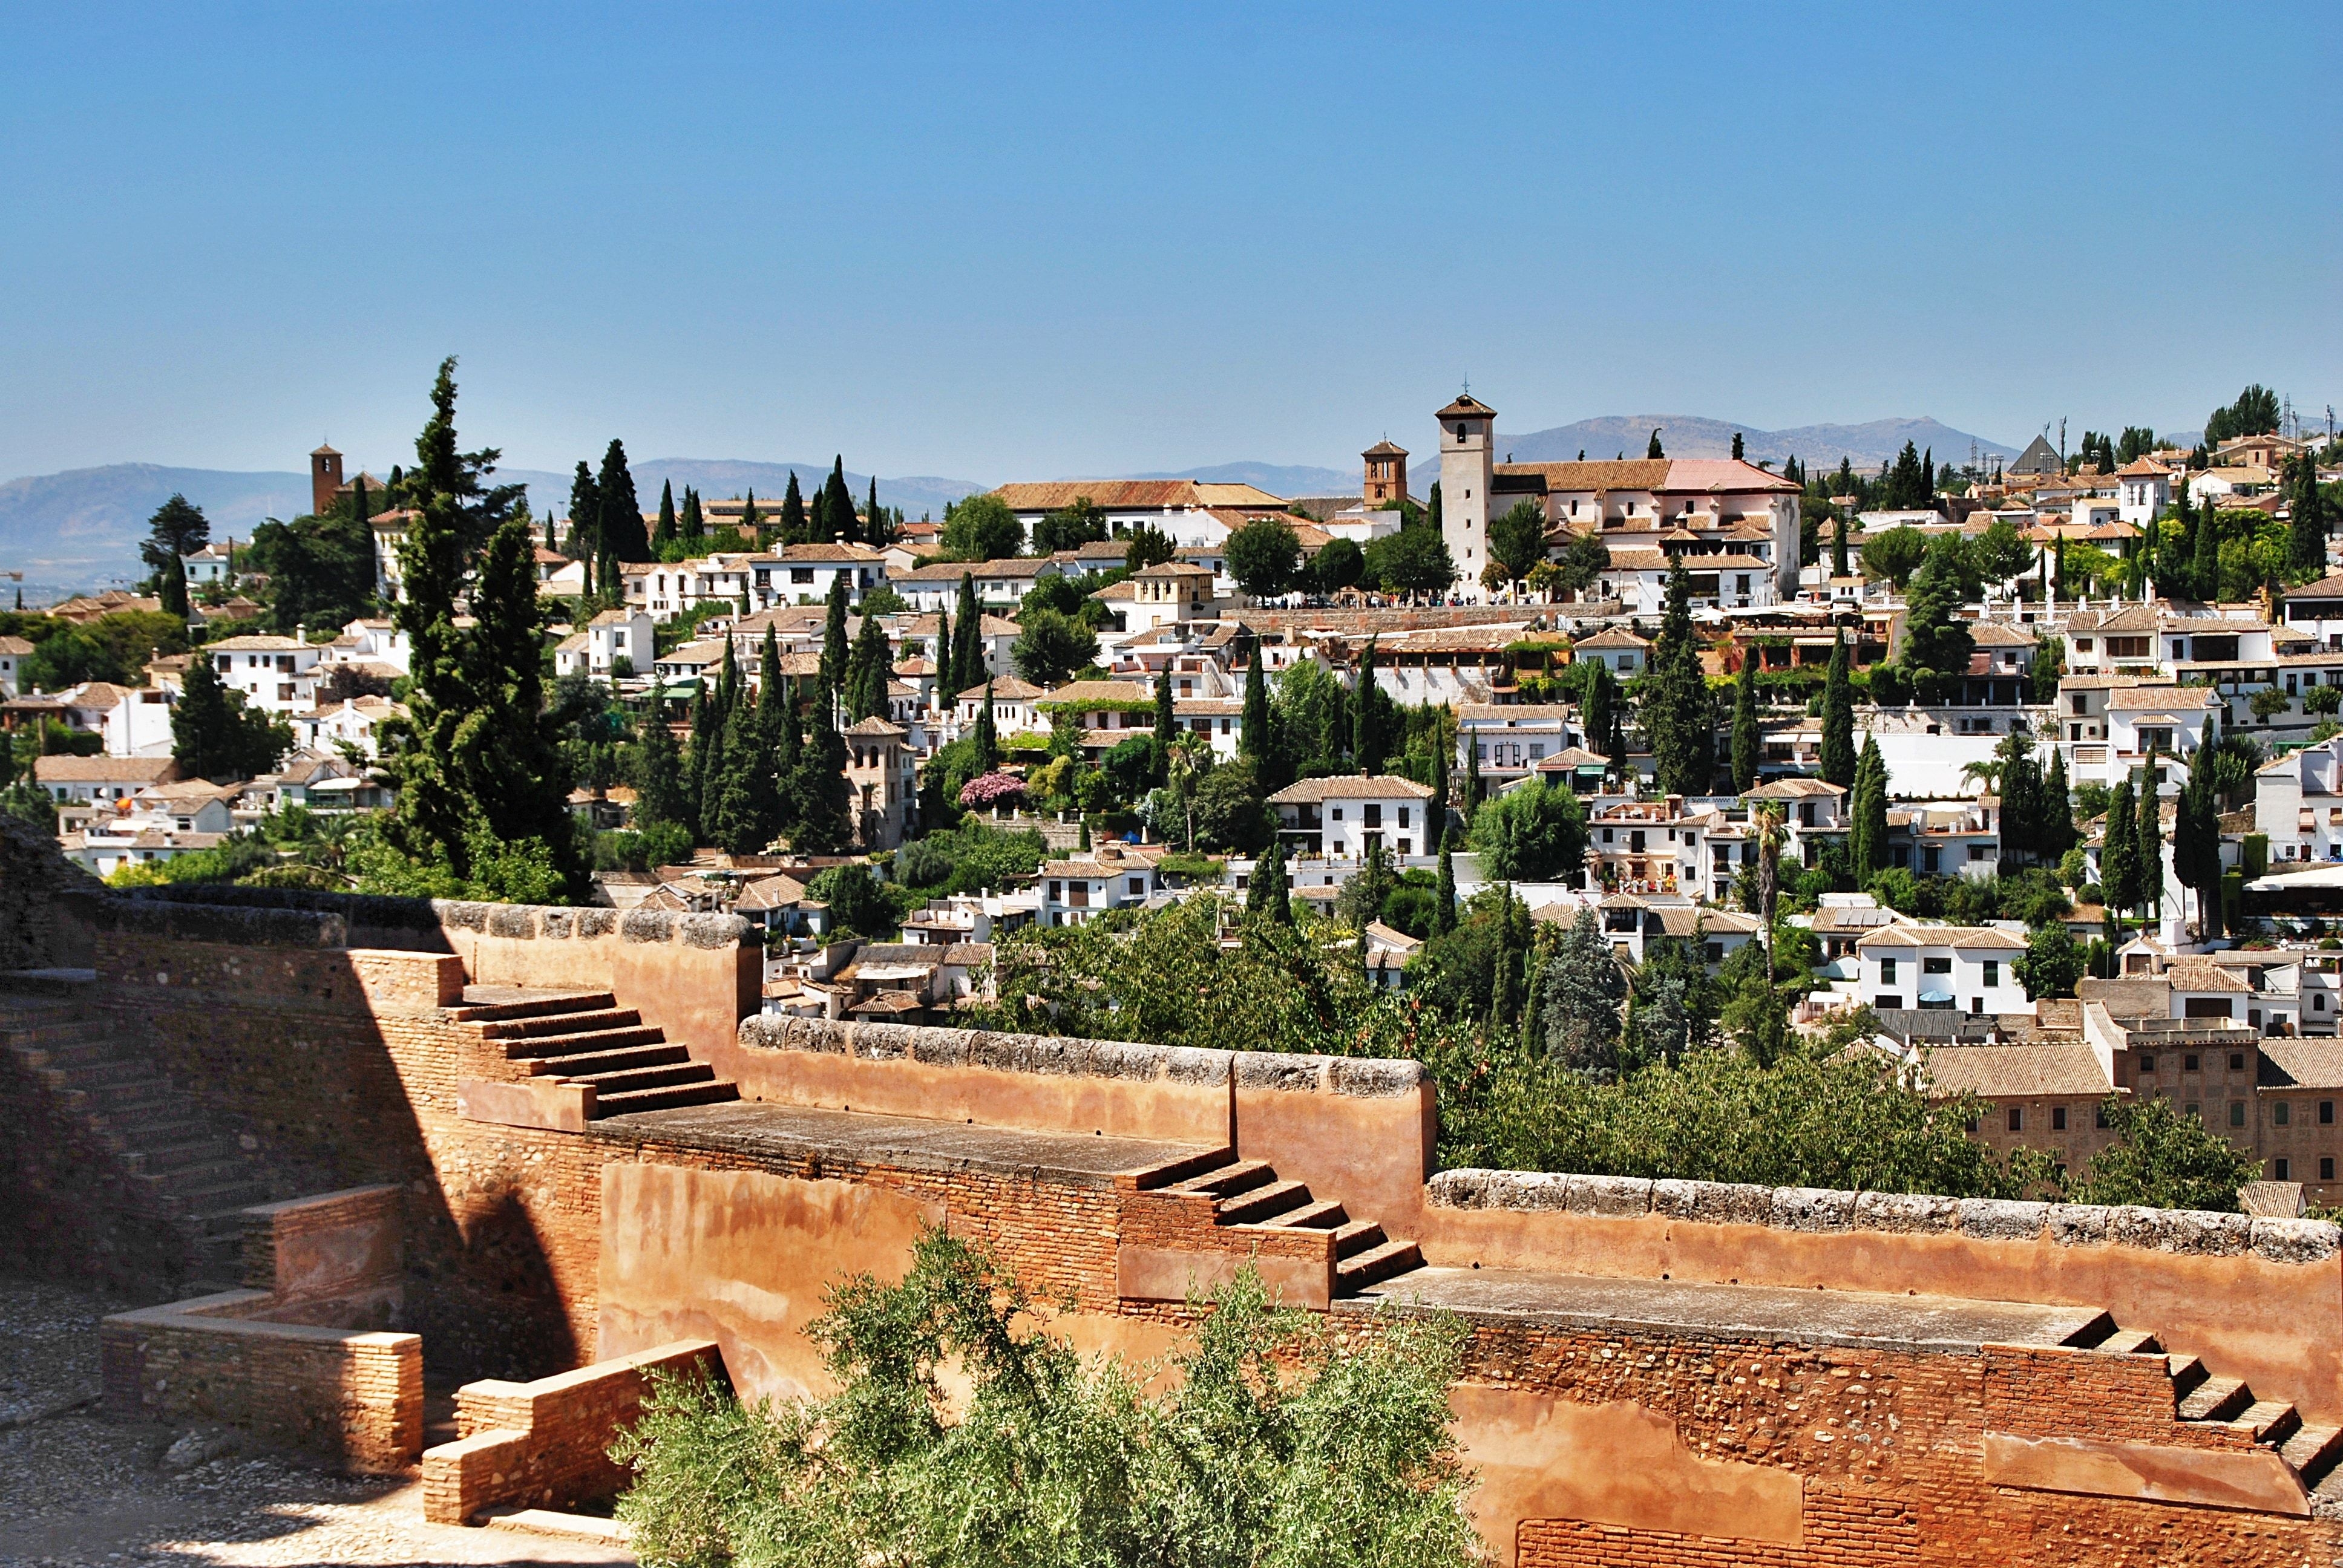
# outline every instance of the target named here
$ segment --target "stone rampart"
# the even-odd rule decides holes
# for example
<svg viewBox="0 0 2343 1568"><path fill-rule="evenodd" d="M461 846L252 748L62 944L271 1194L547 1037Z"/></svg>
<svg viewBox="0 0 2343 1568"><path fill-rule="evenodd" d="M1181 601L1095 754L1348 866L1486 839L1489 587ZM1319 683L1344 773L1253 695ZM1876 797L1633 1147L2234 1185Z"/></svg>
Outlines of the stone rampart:
<svg viewBox="0 0 2343 1568"><path fill-rule="evenodd" d="M2343 1230L2325 1221L2185 1211L1481 1170L1447 1170L1426 1182L1419 1240L1428 1262L1688 1282L1976 1298L2106 1307L2120 1323L2151 1330L2171 1352L2198 1355L2261 1387L2283 1389L2308 1420L2343 1422Z"/></svg>

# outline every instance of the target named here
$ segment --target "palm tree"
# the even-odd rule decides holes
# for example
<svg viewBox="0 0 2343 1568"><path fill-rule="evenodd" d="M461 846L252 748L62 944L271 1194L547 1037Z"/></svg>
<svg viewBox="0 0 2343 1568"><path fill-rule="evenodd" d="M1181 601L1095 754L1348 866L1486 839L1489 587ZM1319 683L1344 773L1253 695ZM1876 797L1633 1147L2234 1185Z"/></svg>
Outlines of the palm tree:
<svg viewBox="0 0 2343 1568"><path fill-rule="evenodd" d="M1167 780L1181 796L1185 805L1186 830L1185 853L1193 854L1193 785L1212 765L1210 739L1192 730L1183 730L1172 737L1167 760Z"/></svg>
<svg viewBox="0 0 2343 1568"><path fill-rule="evenodd" d="M1982 785L1981 794L1998 794L2006 762L1997 758L1969 762L1963 766L1961 776L1965 781Z"/></svg>

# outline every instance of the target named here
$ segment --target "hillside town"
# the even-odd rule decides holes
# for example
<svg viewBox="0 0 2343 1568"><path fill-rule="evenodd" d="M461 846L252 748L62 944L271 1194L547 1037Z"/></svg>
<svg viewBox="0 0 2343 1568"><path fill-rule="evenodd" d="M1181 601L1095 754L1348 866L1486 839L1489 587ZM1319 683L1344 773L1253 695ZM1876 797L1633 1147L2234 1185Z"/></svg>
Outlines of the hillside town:
<svg viewBox="0 0 2343 1568"><path fill-rule="evenodd" d="M540 518L481 461L436 477L432 441L451 428L455 385L444 369L416 469L379 478L314 451L311 515L233 541L176 498L155 518L148 585L20 613L0 642L11 810L49 823L66 859L116 887L199 882L548 900L745 917L764 938L762 1010L777 1016L949 1025L1013 1019L1042 933L1132 929L1192 903L1296 921L1373 987L1511 1030L1597 1077L1702 1049L1841 1030L1968 1105L1974 1139L2080 1172L2109 1142L2109 1102L2160 1096L2231 1143L2287 1211L2338 1205L2343 940L2343 559L2335 538L2343 451L2251 387L2187 447L2137 427L1975 469L1908 450L1876 474L1666 455L1503 461L1495 408L1463 392L1431 415L1416 455L1384 438L1363 450L1357 494L1282 497L1245 484L1148 479L1009 483L914 520L830 481L777 498L637 497L622 444L578 471L566 514ZM507 732L450 746L447 692L502 679ZM414 832L418 790L470 829ZM472 668L490 646L517 663L499 678ZM1556 1010L1588 995L1605 1019Z"/></svg>

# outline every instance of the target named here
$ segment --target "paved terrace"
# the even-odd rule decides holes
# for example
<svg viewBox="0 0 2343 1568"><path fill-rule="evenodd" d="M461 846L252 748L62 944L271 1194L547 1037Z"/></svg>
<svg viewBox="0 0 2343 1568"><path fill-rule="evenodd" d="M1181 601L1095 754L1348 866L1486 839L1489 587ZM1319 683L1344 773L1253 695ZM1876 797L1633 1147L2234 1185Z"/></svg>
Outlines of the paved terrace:
<svg viewBox="0 0 2343 1568"><path fill-rule="evenodd" d="M800 1161L809 1157L852 1165L877 1164L928 1171L973 1171L1090 1187L1111 1187L1115 1177L1212 1151L1212 1145L1025 1131L918 1118L733 1101L609 1117L588 1124L588 1136L637 1142L660 1142L740 1154Z"/></svg>
<svg viewBox="0 0 2343 1568"><path fill-rule="evenodd" d="M1386 1305L1403 1312L1451 1312L1478 1322L1630 1334L1642 1331L1728 1340L1972 1354L1986 1344L2056 1346L2087 1343L2114 1325L2103 1310L1936 1297L1582 1276L1561 1272L1427 1267L1332 1303L1335 1312L1373 1312Z"/></svg>

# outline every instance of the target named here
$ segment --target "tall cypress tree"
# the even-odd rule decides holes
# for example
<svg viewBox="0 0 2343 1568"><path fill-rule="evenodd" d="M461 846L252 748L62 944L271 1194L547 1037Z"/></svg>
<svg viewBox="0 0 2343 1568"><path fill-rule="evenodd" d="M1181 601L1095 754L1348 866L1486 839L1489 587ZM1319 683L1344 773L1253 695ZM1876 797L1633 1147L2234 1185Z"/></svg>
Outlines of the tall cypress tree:
<svg viewBox="0 0 2343 1568"><path fill-rule="evenodd" d="M985 682L984 692L974 733L974 744L980 772L990 773L997 767L1000 759L1000 750L994 716L994 700L993 683L989 679Z"/></svg>
<svg viewBox="0 0 2343 1568"><path fill-rule="evenodd" d="M697 545L705 538L705 523L700 498L695 487L687 487L679 525L680 538L689 544Z"/></svg>
<svg viewBox="0 0 2343 1568"><path fill-rule="evenodd" d="M1431 777L1429 783L1433 792L1429 808L1430 819L1427 824L1427 844L1444 835L1450 799L1451 772L1456 735L1451 729L1452 717L1445 706L1436 712L1429 712L1429 703L1425 705L1429 718L1428 731L1431 741Z"/></svg>
<svg viewBox="0 0 2343 1568"><path fill-rule="evenodd" d="M1443 833L1440 846L1434 905L1432 914L1432 931L1435 936L1453 931L1456 921L1456 889L1453 859L1453 833Z"/></svg>
<svg viewBox="0 0 2343 1568"><path fill-rule="evenodd" d="M810 532L804 501L794 468L789 470L780 510L779 529L779 540L782 544L814 542Z"/></svg>
<svg viewBox="0 0 2343 1568"><path fill-rule="evenodd" d="M2307 452L2293 462L2293 491L2289 540L2289 568L2298 576L2314 577L2325 573L2329 529L2322 495L2318 483L2316 460Z"/></svg>
<svg viewBox="0 0 2343 1568"><path fill-rule="evenodd" d="M569 502L570 528L563 551L573 559L590 560L596 556L601 524L601 506L598 490L588 464L581 460L577 464Z"/></svg>
<svg viewBox="0 0 2343 1568"><path fill-rule="evenodd" d="M1873 877L1886 867L1888 858L1886 813L1887 771L1875 736L1868 736L1857 767L1858 782L1855 793L1851 855L1854 875L1859 886L1868 886Z"/></svg>
<svg viewBox="0 0 2343 1568"><path fill-rule="evenodd" d="M1819 748L1819 774L1824 780L1848 789L1853 783L1857 753L1853 739L1853 709L1849 656L1843 631L1836 632L1824 694Z"/></svg>
<svg viewBox="0 0 2343 1568"><path fill-rule="evenodd" d="M1256 861L1248 890L1248 910L1276 924L1292 925L1292 916L1284 853L1281 838L1275 838L1262 857Z"/></svg>
<svg viewBox="0 0 2343 1568"><path fill-rule="evenodd" d="M638 829L659 824L690 824L690 812L686 801L683 761L656 693L641 723L634 760L634 784L638 794L631 822Z"/></svg>
<svg viewBox="0 0 2343 1568"><path fill-rule="evenodd" d="M1481 794L1480 766L1481 744L1476 739L1466 746L1466 776L1463 815L1469 825L1476 811Z"/></svg>
<svg viewBox="0 0 2343 1568"><path fill-rule="evenodd" d="M881 507L877 496L875 476L870 478L863 532L865 544L880 547L893 538L892 520L889 512Z"/></svg>
<svg viewBox="0 0 2343 1568"><path fill-rule="evenodd" d="M1355 693L1352 752L1358 772L1371 776L1382 772L1384 761L1384 733L1380 712L1380 690L1376 679L1377 639L1372 636L1360 659Z"/></svg>
<svg viewBox="0 0 2343 1568"><path fill-rule="evenodd" d="M970 572L963 571L957 604L958 639L955 649L956 671L952 680L958 690L964 690L989 677L989 661L984 658L982 618Z"/></svg>
<svg viewBox="0 0 2343 1568"><path fill-rule="evenodd" d="M753 547L760 543L760 531L763 527L763 518L756 501L753 487L747 489L739 531L748 543Z"/></svg>
<svg viewBox="0 0 2343 1568"><path fill-rule="evenodd" d="M2197 522L2189 587L2193 597L2208 605L2219 598L2219 529L2217 513L2209 498Z"/></svg>
<svg viewBox="0 0 2343 1568"><path fill-rule="evenodd" d="M622 442L615 437L607 449L597 482L599 501L602 537L620 562L640 562L652 559L637 493Z"/></svg>
<svg viewBox="0 0 2343 1568"><path fill-rule="evenodd" d="M1845 578L1850 575L1848 544L1849 526L1845 509L1835 505L1833 508L1833 576L1838 578Z"/></svg>
<svg viewBox="0 0 2343 1568"><path fill-rule="evenodd" d="M891 670L889 642L879 615L864 614L850 657L847 710L850 722L870 718L890 719L888 689Z"/></svg>
<svg viewBox="0 0 2343 1568"><path fill-rule="evenodd" d="M846 776L847 747L834 718L833 692L826 689L817 695L798 767L792 776L789 809L794 819L791 847L803 853L838 853L854 841L855 826L851 807L851 786Z"/></svg>
<svg viewBox="0 0 2343 1568"><path fill-rule="evenodd" d="M2043 776L2039 830L2039 849L2046 861L2055 864L2076 844L2078 834L2074 819L2073 804L2062 753L2054 743L2050 748L2050 759Z"/></svg>
<svg viewBox="0 0 2343 1568"><path fill-rule="evenodd" d="M846 542L861 542L861 536L851 496L843 477L842 456L835 457L832 473L825 481L820 499L820 522L825 533L817 542L829 542L831 536L841 536Z"/></svg>
<svg viewBox="0 0 2343 1568"><path fill-rule="evenodd" d="M655 531L652 537L654 546L664 545L675 539L678 534L678 515L670 479L662 482L662 490Z"/></svg>
<svg viewBox="0 0 2343 1568"><path fill-rule="evenodd" d="M2137 879L2134 900L2151 926L2159 919L2164 887L2160 790L2157 787L2157 755L2152 749L2147 755L2137 807L2138 818L2133 842Z"/></svg>
<svg viewBox="0 0 2343 1568"><path fill-rule="evenodd" d="M1270 754L1270 716L1263 655L1261 644L1256 637L1247 671L1239 747L1240 754L1259 768Z"/></svg>
<svg viewBox="0 0 2343 1568"><path fill-rule="evenodd" d="M1583 688L1582 725L1588 747L1616 764L1619 759L1611 749L1616 726L1617 688L1607 664L1598 658L1591 666Z"/></svg>
<svg viewBox="0 0 2343 1568"><path fill-rule="evenodd" d="M841 571L834 576L827 608L823 645L819 669L819 680L825 699L837 697L842 689L847 671L849 650L847 629L847 573Z"/></svg>
<svg viewBox="0 0 2343 1568"><path fill-rule="evenodd" d="M2139 885L2137 855L2136 847L2137 816L2131 781L2127 776L2111 790L2106 813L2100 862L2103 901L2111 918L2118 918L2137 904Z"/></svg>
<svg viewBox="0 0 2343 1568"><path fill-rule="evenodd" d="M949 613L939 609L931 655L935 667L937 702L939 708L949 709L960 694L954 688L956 648Z"/></svg>
<svg viewBox="0 0 2343 1568"><path fill-rule="evenodd" d="M1168 661L1157 679L1154 695L1154 719L1151 740L1151 763L1156 782L1160 786L1167 780L1171 749L1176 729L1172 687L1172 668Z"/></svg>
<svg viewBox="0 0 2343 1568"><path fill-rule="evenodd" d="M1756 786L1759 764L1760 739L1755 704L1755 672L1759 653L1755 647L1745 651L1735 683L1730 765L1735 793L1744 793Z"/></svg>
<svg viewBox="0 0 2343 1568"><path fill-rule="evenodd" d="M1707 794L1714 783L1715 742L1712 708L1689 610L1690 578L1680 554L1671 563L1666 608L1654 652L1654 672L1644 708L1644 721L1651 741L1658 785L1663 792L1690 797Z"/></svg>
<svg viewBox="0 0 2343 1568"><path fill-rule="evenodd" d="M696 839L704 838L700 806L706 796L713 751L716 721L710 690L703 678L694 693L690 712L690 741L684 763L682 782L683 803L679 819L693 831Z"/></svg>

